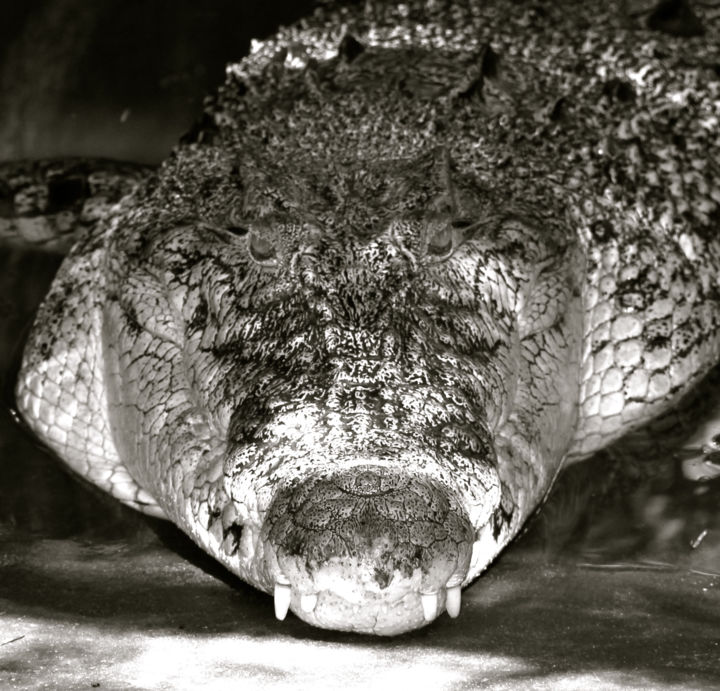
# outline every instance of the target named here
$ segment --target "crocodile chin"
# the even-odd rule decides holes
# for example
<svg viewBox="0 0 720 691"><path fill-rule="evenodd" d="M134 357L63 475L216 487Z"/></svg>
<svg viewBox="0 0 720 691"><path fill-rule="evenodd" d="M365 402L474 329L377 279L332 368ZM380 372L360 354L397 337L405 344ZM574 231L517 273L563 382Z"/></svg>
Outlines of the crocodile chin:
<svg viewBox="0 0 720 691"><path fill-rule="evenodd" d="M267 513L263 530L265 564L274 584L276 615L283 619L289 607L306 622L327 628L378 634L394 634L422 626L436 617L444 606L456 617L460 606L460 589L469 569L474 532L468 516L449 487L426 475L412 474L381 466L364 465L338 472L311 475L278 491Z"/></svg>

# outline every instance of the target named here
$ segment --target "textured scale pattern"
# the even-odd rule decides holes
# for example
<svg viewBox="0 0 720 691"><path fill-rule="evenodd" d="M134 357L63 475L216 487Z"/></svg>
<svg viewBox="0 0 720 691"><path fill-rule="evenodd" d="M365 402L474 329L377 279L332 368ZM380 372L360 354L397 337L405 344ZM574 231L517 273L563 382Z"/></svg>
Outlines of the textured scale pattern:
<svg viewBox="0 0 720 691"><path fill-rule="evenodd" d="M235 574L273 595L279 619L291 609L306 621L324 627L378 634L398 634L460 609L460 589L482 573L544 499L563 464L580 460L674 407L719 359L720 88L718 42L720 19L710 4L693 12L683 3L468 3L420 1L323 4L311 18L253 46L250 56L228 67L226 80L193 133L154 174L119 171L114 189L133 190L71 234L77 238L36 320L17 386L18 407L29 424L73 469L135 508L169 518ZM54 208L43 203L44 183L13 176L7 237L27 239L28 218L39 226ZM92 206L93 191L88 194L71 202L75 210Z"/></svg>

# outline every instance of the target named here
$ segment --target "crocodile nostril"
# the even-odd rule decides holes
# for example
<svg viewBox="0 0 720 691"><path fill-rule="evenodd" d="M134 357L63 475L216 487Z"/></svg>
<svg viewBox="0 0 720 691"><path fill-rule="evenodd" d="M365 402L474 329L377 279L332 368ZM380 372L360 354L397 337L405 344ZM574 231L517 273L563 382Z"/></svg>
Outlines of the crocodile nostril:
<svg viewBox="0 0 720 691"><path fill-rule="evenodd" d="M352 490L358 494L368 496L372 496L381 492L381 477L377 472L371 471L365 471L359 473L352 478Z"/></svg>
<svg viewBox="0 0 720 691"><path fill-rule="evenodd" d="M376 495L396 492L407 486L411 476L405 474L396 470L381 466L374 467L361 466L332 475L327 479L343 492L370 497ZM422 492L419 481L416 481L415 491Z"/></svg>

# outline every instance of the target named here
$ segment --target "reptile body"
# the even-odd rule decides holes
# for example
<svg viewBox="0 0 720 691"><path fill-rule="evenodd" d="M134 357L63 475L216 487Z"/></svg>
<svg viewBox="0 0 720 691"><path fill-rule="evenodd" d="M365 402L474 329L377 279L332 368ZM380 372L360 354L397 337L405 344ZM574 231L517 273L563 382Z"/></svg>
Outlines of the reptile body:
<svg viewBox="0 0 720 691"><path fill-rule="evenodd" d="M461 590L488 566L542 501L563 463L581 460L677 404L719 359L720 82L717 50L720 20L708 7L692 16L690 37L658 32L653 7L631 12L619 3L412 3L324 6L311 18L255 45L247 59L228 67L226 82L208 107L203 122L155 173L123 169L114 188L135 190L84 224L42 307L25 353L17 389L18 408L30 425L70 467L132 507L170 519L231 571L274 596L278 617L288 610L318 626L380 634L398 633L431 622L444 608L457 617ZM14 195L33 184L5 173Z"/></svg>

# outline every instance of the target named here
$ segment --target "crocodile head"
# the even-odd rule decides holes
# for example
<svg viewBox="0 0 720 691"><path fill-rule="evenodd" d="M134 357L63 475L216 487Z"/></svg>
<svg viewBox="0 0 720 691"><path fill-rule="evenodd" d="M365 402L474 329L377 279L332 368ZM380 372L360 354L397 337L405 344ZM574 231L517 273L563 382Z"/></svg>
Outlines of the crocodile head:
<svg viewBox="0 0 720 691"><path fill-rule="evenodd" d="M445 610L457 616L461 588L484 570L542 500L574 435L582 328L578 289L582 269L564 211L566 201L539 180L517 185L516 167L502 168L496 154L509 151L507 122L480 148L469 134L490 102L501 108L505 97L486 88L495 70L490 50L454 55L394 49L368 50L350 64L342 54L297 67L287 54L285 68L272 58L239 84L231 72L215 121L220 130L179 148L162 169L156 187L131 201L112 235L106 341L115 442L138 483L155 497L167 515L233 572L274 596L279 618L291 608L300 618L322 627L387 635L419 627ZM458 84L458 59L466 68Z"/></svg>
<svg viewBox="0 0 720 691"><path fill-rule="evenodd" d="M243 579L274 595L279 617L289 608L306 621L328 628L390 634L421 626L445 609L458 614L461 587L474 579L509 541L548 489L572 435L578 374L577 290L556 221L498 197L455 169L444 149L401 160L315 164L312 170L282 174L272 162L246 169L221 162L222 154L190 147L167 166L148 216L134 210L112 242L117 290L106 341L112 375L115 438L137 481L154 495L164 510L205 549ZM147 382L130 384L127 364L147 355L147 332L163 338L161 362ZM197 205L201 188L207 191L200 219L188 217L187 208L172 213L171 181L185 179L184 194ZM138 444L150 427L160 439L152 449Z"/></svg>

